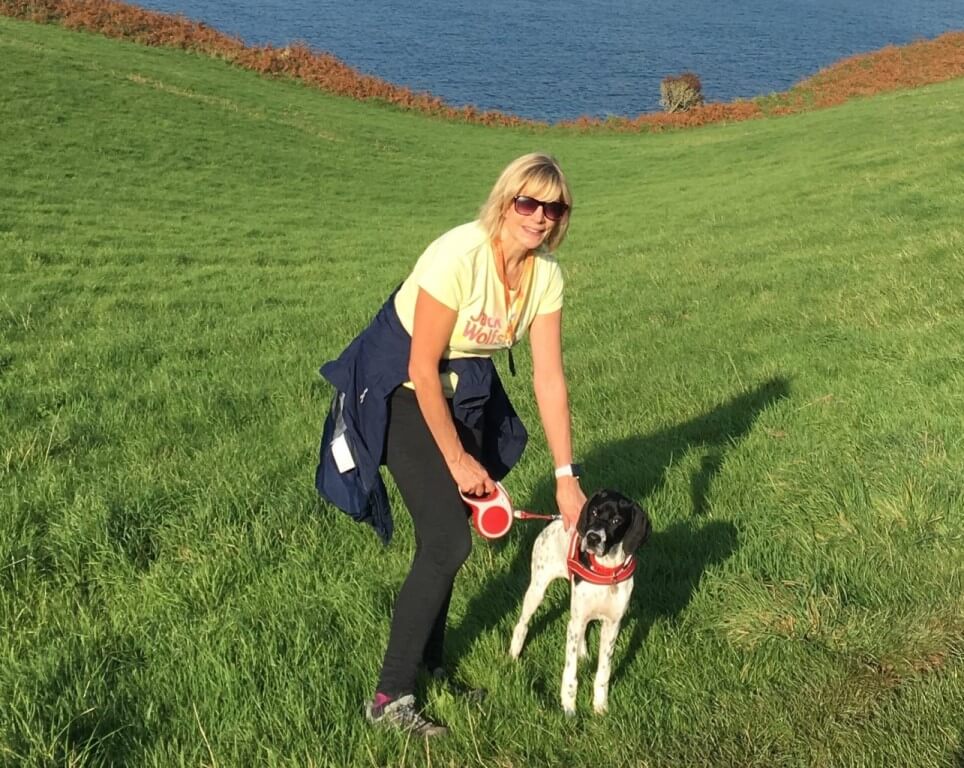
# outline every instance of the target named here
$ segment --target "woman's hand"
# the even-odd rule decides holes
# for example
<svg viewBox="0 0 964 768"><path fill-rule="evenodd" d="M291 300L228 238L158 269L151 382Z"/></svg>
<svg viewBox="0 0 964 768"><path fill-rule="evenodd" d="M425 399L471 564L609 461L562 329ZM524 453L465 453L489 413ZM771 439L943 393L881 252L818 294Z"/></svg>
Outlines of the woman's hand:
<svg viewBox="0 0 964 768"><path fill-rule="evenodd" d="M582 510L587 500L577 478L571 476L558 478L556 489L556 501L566 532L577 524Z"/></svg>
<svg viewBox="0 0 964 768"><path fill-rule="evenodd" d="M495 484L483 466L474 458L463 450L454 460L447 460L448 468L460 491L466 495L477 496L484 496L494 490Z"/></svg>

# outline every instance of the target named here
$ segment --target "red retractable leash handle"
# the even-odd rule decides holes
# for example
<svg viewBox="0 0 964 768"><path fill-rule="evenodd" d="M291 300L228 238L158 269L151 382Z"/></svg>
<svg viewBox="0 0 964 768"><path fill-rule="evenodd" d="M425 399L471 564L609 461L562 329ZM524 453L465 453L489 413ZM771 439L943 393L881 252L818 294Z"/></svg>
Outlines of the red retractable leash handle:
<svg viewBox="0 0 964 768"><path fill-rule="evenodd" d="M470 508L472 523L479 535L490 540L501 538L510 530L514 519L533 519L554 520L561 519L561 515L545 515L515 509L504 487L497 482L493 491L483 496L470 496L460 492L463 499Z"/></svg>

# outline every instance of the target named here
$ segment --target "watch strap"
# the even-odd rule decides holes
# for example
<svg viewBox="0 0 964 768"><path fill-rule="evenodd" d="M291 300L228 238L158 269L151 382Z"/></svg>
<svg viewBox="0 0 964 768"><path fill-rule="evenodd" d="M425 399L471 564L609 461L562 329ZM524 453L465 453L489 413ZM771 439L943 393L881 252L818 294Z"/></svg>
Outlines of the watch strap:
<svg viewBox="0 0 964 768"><path fill-rule="evenodd" d="M565 477L572 477L579 478L583 475L581 464L571 463L555 468L555 476L557 479Z"/></svg>

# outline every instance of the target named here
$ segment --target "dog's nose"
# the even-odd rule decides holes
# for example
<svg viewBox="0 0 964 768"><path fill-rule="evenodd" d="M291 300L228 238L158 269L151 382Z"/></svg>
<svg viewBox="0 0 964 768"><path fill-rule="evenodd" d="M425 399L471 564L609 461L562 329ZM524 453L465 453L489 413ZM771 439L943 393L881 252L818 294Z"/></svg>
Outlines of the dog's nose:
<svg viewBox="0 0 964 768"><path fill-rule="evenodd" d="M602 540L599 533L595 531L589 531L586 536L586 542L588 546L593 547L598 546Z"/></svg>

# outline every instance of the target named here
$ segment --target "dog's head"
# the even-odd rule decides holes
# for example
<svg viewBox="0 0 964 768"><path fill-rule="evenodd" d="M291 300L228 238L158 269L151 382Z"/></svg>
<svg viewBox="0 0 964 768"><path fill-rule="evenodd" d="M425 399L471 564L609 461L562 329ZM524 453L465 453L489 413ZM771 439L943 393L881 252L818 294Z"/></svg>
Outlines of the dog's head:
<svg viewBox="0 0 964 768"><path fill-rule="evenodd" d="M581 549L600 557L616 552L617 547L621 546L624 558L632 555L649 538L651 527L648 515L645 509L617 491L604 489L596 492L588 499L581 512L576 529L581 541Z"/></svg>

